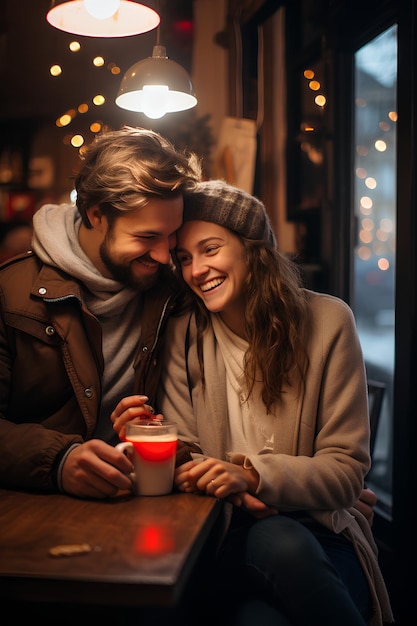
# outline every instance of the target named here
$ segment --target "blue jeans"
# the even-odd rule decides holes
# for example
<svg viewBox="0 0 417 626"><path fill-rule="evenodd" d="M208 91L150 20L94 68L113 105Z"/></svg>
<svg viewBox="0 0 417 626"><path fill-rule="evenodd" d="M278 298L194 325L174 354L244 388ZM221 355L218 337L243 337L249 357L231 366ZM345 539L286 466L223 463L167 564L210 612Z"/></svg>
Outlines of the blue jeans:
<svg viewBox="0 0 417 626"><path fill-rule="evenodd" d="M367 581L352 545L346 538L327 529L310 518L281 514L261 520L255 520L240 511L236 510L216 564L216 574L220 589L216 589L217 599L231 609L225 624L272 626L365 626L370 613L370 594Z"/></svg>

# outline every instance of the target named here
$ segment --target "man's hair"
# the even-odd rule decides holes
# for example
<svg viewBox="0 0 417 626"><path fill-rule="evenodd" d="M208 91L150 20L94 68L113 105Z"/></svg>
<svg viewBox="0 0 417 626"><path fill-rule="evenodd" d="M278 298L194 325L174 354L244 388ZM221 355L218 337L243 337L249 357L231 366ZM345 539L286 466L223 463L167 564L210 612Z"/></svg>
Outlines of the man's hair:
<svg viewBox="0 0 417 626"><path fill-rule="evenodd" d="M76 203L84 224L87 228L91 227L86 211L93 206L99 206L104 215L112 222L121 213L143 206L152 198L161 198L170 199L193 187L201 178L202 172L201 164L196 154L178 151L172 143L157 133L150 130L125 126L121 129L100 134L87 148L82 156L83 162L75 180L75 187L77 195Z"/></svg>

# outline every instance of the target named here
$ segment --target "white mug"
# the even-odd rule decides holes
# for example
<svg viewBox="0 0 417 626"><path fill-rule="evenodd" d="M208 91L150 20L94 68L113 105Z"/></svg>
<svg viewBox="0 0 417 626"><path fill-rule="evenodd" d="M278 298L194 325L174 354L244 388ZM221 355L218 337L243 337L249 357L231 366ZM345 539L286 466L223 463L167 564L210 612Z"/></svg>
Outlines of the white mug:
<svg viewBox="0 0 417 626"><path fill-rule="evenodd" d="M174 475L177 443L177 427L176 423L163 420L143 420L137 423L129 422L126 426L126 432L125 441L118 444L117 448L127 452L134 465L134 471L131 475L134 493L138 495L151 496L168 494L172 492Z"/></svg>

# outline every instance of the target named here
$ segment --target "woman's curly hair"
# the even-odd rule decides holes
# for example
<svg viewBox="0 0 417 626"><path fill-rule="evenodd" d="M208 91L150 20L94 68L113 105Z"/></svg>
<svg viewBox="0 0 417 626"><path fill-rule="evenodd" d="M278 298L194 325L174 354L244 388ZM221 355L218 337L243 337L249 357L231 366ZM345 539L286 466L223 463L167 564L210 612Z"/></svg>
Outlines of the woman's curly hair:
<svg viewBox="0 0 417 626"><path fill-rule="evenodd" d="M303 385L308 364L306 348L309 310L306 297L306 292L302 287L300 271L295 262L286 255L263 241L250 240L238 235L245 248L247 260L247 273L243 287L246 299L245 316L246 337L250 343L244 358L244 370L249 397L256 382L260 382L262 399L269 413L274 402L279 401L285 384L292 385L296 380ZM195 311L197 327L197 348L202 379L204 384L203 347L203 333L210 324L210 314L201 300L187 288L191 298L189 304ZM180 269L176 267L182 282Z"/></svg>

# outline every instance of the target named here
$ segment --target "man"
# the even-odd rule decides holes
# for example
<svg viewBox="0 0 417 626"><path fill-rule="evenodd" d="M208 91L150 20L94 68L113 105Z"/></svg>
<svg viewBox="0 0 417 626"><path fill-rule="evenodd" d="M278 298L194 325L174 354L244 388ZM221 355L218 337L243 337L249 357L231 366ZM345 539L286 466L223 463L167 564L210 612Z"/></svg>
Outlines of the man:
<svg viewBox="0 0 417 626"><path fill-rule="evenodd" d="M147 382L149 374L156 385L158 367L157 350L167 316L174 304L176 289L171 273L170 252L176 241L175 232L182 222L183 193L201 177L200 165L195 155L180 154L167 140L152 131L126 127L98 136L87 150L75 183L77 195L76 205L45 205L34 215L32 251L6 262L0 273L0 486L32 488L44 491L61 491L80 497L103 498L130 487L131 462L114 445L118 440L108 416L121 398L145 390L151 396L153 382Z"/></svg>

